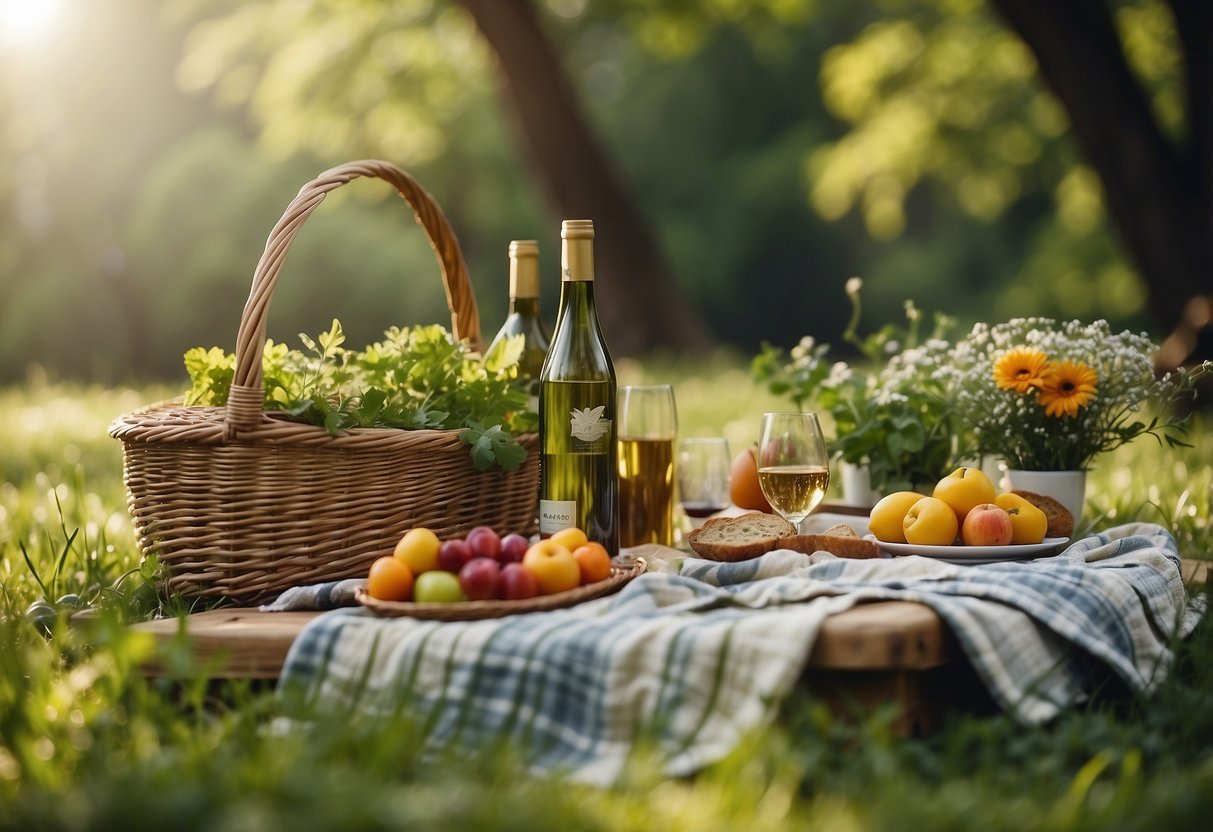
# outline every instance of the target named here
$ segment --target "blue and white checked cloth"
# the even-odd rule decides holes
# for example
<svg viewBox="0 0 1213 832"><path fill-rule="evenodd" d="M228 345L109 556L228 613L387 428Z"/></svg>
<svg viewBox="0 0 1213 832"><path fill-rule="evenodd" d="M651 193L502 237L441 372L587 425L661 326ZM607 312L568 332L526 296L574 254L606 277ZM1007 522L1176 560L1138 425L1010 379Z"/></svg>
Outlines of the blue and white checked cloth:
<svg viewBox="0 0 1213 832"><path fill-rule="evenodd" d="M1170 535L1157 525L1132 523L1077 542L1056 557L1021 563L960 567L916 556L889 560L850 560L780 551L734 565L687 558L677 570L645 573L614 595L561 611L459 623L377 617L365 610L341 610L317 618L297 637L284 667L283 686L302 686L322 709L387 715L404 704L427 724L429 748L467 748L508 737L520 743L536 771L562 771L580 781L607 786L619 776L638 735L656 739L667 776L684 776L726 755L751 728L769 721L800 676L823 619L866 599L900 599L928 604L946 621L995 700L1025 723L1040 723L1085 697L1093 683L1090 658L1098 659L1136 691L1149 691L1168 671L1173 638L1189 633L1204 611L1203 602L1188 600L1180 575L1180 556Z"/></svg>

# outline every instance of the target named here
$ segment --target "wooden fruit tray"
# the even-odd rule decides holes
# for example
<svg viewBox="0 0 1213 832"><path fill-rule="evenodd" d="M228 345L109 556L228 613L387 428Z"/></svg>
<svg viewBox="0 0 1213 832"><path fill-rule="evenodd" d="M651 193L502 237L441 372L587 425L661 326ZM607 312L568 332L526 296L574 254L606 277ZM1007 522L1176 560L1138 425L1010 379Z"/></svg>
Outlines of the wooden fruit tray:
<svg viewBox="0 0 1213 832"><path fill-rule="evenodd" d="M382 616L451 621L478 620L565 608L612 593L646 570L647 564L643 558L637 558L629 563L612 565L611 573L606 579L561 592L525 600L493 600L450 603L426 603L385 601L371 597L363 588L356 592L356 601Z"/></svg>

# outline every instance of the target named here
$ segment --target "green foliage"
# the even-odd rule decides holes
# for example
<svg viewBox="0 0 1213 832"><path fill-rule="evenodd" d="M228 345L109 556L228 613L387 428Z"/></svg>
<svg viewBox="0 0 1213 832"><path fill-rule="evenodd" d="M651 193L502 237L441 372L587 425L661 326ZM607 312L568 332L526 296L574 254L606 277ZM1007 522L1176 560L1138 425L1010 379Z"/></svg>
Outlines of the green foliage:
<svg viewBox="0 0 1213 832"><path fill-rule="evenodd" d="M983 3L966 0L770 0L687 3L680 0L534 1L602 143L652 224L684 288L726 344L752 351L763 340L790 347L803 332L838 345L847 306L836 288L850 275L863 274L873 321L894 319L906 296L967 322L1032 314L1094 318L1140 327L1145 321L1143 285L1109 233L1096 177L1076 159L1060 110L1039 85L1030 59ZM511 136L486 45L455 2L346 3L333 0L230 2L113 0L93 17L73 16L34 62L3 56L4 102L13 116L0 125L0 185L7 221L0 224L0 379L20 379L33 362L78 379L170 378L184 349L232 337L264 237L300 185L328 166L352 158L381 157L403 164L436 195L461 239L487 329L505 314L505 241L523 236L543 240L542 274L557 274L554 226L544 210L541 185ZM422 234L399 234L408 212L382 184L361 182L335 192L298 235L274 300L273 324L286 333L317 330L338 314L357 343L370 342L389 322L424 323L445 318L443 298ZM1127 52L1169 130L1180 130L1174 28L1162 0L1123 0L1116 5ZM623 304L604 275L601 304ZM742 290L776 302L738 304ZM543 302L550 317L557 295L549 282Z"/></svg>
<svg viewBox="0 0 1213 832"><path fill-rule="evenodd" d="M890 734L893 713L884 708L841 721L801 687L776 722L697 777L664 781L642 749L617 788L599 792L551 777L533 778L508 747L423 760L420 727L401 713L371 720L328 719L306 732L279 730L286 703L266 689L208 678L214 669L197 663L183 640L161 655L171 677L149 681L136 668L152 655L152 641L120 624L160 606L142 574L124 501L118 443L104 435L112 416L168 394L165 390L109 390L33 384L21 389L0 389L0 421L7 425L0 498L0 829L163 828L422 829L617 830L969 829L1141 830L1201 828L1213 809L1213 697L1213 620L1207 616L1190 639L1177 645L1177 663L1150 699L1136 699L1112 688L1046 727L1026 728L1000 715L956 715L932 738L906 741ZM1194 447L1165 453L1142 442L1112 451L1090 476L1089 505L1099 527L1136 518L1167 523L1186 557L1212 556L1213 435L1206 417L1197 416L1187 436ZM725 356L708 362L619 362L620 383L674 382L685 432L752 439L768 393L748 378L744 360ZM56 592L79 593L101 610L87 630L56 614L49 639L22 614L43 593L23 561L21 543L45 583L62 560Z"/></svg>
<svg viewBox="0 0 1213 832"><path fill-rule="evenodd" d="M525 460L526 452L510 434L535 430L538 415L527 410L527 393L516 384L516 365L521 354L521 336L506 341L488 357L472 352L440 326L391 327L383 339L360 351L344 349L345 336L339 321L334 319L329 330L314 339L302 332L299 337L306 351L293 350L269 340L263 350L262 367L265 409L280 412L303 423L321 426L334 435L351 428L462 429L461 440L470 445L474 466L481 471L495 465L512 472ZM219 349L196 347L185 353L185 365L192 384L184 399L187 405L225 406L236 369L236 357Z"/></svg>
<svg viewBox="0 0 1213 832"><path fill-rule="evenodd" d="M874 239L892 240L914 233L915 189L929 188L936 211L944 204L981 223L1015 224L1014 216L1031 205L1041 212L1036 228L1027 228L1016 263L1001 280L977 279L990 287L988 304L1003 308L1002 318L1035 313L1124 319L1142 311L1145 296L1108 232L1097 175L1081 160L1066 135L1067 115L1042 82L1031 51L996 15L990 4L965 0L873 0L873 16L854 37L834 45L823 57L820 78L823 100L830 113L848 126L843 134L808 153L808 186L815 212L834 220L856 211ZM1182 131L1179 53L1174 21L1163 0L1127 0L1114 4L1127 58L1152 100L1165 130ZM888 288L882 280L872 281L882 295Z"/></svg>
<svg viewBox="0 0 1213 832"><path fill-rule="evenodd" d="M861 283L856 279L847 285L853 313L843 337L863 354L866 363L854 366L829 359L829 344L818 344L808 335L788 354L767 343L751 363L752 375L774 395L788 397L799 410L818 410L830 416L833 426L832 452L848 463L868 466L872 487L878 494L917 489L933 483L969 450L960 440L957 421L945 381L937 373L947 359L951 344L945 338L955 321L937 314L932 332L923 340L919 334L921 314L911 301L905 304L906 326L889 324L862 338L857 333L861 309L859 294Z"/></svg>

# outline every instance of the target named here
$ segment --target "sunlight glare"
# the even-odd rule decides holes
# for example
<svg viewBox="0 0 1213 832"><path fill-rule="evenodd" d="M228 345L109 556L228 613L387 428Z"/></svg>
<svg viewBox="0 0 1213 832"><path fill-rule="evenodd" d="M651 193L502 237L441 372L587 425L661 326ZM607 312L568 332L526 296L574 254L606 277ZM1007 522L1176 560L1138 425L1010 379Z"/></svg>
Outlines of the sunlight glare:
<svg viewBox="0 0 1213 832"><path fill-rule="evenodd" d="M0 0L0 41L15 46L26 45L43 37L50 31L63 6L62 0Z"/></svg>

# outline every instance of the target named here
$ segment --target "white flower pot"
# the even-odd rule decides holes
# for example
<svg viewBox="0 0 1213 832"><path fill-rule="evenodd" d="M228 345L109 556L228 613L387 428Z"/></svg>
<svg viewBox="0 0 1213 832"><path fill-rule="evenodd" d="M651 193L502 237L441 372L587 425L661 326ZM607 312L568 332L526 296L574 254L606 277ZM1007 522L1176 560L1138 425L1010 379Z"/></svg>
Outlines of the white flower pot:
<svg viewBox="0 0 1213 832"><path fill-rule="evenodd" d="M869 466L839 461L837 468L840 476L844 504L861 507L871 507L880 499L880 495L875 492L871 486Z"/></svg>
<svg viewBox="0 0 1213 832"><path fill-rule="evenodd" d="M1007 469L1005 490L1023 490L1052 497L1066 507L1072 514L1076 524L1081 518L1085 499L1086 471L1027 471Z"/></svg>

